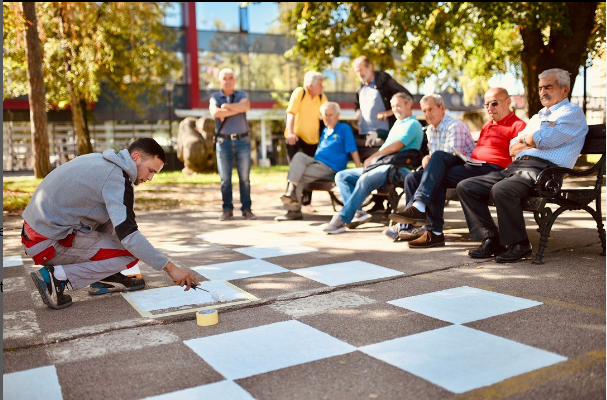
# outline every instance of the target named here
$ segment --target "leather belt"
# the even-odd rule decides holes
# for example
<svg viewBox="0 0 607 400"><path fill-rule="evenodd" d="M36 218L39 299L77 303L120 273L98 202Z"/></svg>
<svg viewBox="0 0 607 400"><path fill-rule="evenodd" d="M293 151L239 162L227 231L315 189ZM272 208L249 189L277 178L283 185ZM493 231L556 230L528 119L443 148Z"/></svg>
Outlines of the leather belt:
<svg viewBox="0 0 607 400"><path fill-rule="evenodd" d="M235 140L250 136L249 135L249 132L244 132L246 133L225 134L221 134L219 135L227 139L228 138L232 140Z"/></svg>
<svg viewBox="0 0 607 400"><path fill-rule="evenodd" d="M538 157L526 155L524 155L520 157L516 160L534 160L540 162L545 163L550 166L557 166L557 164L555 164L549 161Z"/></svg>

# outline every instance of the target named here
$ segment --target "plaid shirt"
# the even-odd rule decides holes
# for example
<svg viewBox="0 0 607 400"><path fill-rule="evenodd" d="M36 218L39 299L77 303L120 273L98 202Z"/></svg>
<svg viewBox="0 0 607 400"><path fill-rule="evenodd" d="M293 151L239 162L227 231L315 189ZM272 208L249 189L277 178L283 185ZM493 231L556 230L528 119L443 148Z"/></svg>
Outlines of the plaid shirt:
<svg viewBox="0 0 607 400"><path fill-rule="evenodd" d="M426 132L428 140L428 148L431 154L437 151L443 151L451 153L454 148L467 155L468 157L476 146L468 128L465 123L446 114L436 128L432 125L428 125Z"/></svg>

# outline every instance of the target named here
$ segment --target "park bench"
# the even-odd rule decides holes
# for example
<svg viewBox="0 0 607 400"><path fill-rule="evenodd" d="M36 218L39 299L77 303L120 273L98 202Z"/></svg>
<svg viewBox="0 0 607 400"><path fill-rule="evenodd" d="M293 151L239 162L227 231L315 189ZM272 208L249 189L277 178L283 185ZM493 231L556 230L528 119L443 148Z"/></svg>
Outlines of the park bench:
<svg viewBox="0 0 607 400"><path fill-rule="evenodd" d="M553 167L547 168L539 174L535 183L534 193L529 197L523 200L523 210L533 212L534 218L538 226L537 230L540 234L540 241L538 251L532 263L537 264L543 264L543 257L552 227L559 215L568 210L585 210L593 217L597 224L598 235L601 240L603 250L601 255L605 255L606 241L601 208L601 197L605 168L606 136L606 126L602 125L590 125L581 154L586 155L601 154L600 160L585 169L572 169L561 167ZM569 187L573 177L597 177L592 188ZM455 189L447 189L447 202L451 200L459 200ZM554 212L550 206L554 205L558 207ZM595 202L594 208L590 205Z"/></svg>

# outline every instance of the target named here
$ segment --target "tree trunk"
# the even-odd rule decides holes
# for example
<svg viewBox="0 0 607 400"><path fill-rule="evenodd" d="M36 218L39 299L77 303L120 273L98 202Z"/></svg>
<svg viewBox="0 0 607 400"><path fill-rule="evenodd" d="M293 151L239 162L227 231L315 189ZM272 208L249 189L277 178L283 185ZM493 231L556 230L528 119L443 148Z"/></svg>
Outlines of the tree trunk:
<svg viewBox="0 0 607 400"><path fill-rule="evenodd" d="M545 70L553 68L559 68L570 72L572 90L580 67L584 62L587 55L588 40L594 26L595 13L598 3L594 2L587 2L583 3L569 3L563 11L568 13L568 26L563 26L559 30L551 29L549 42L544 44L542 33L540 29L528 28L521 28L520 32L523 42L523 50L521 56L524 83L527 100L527 113L530 118L543 108L540 100L538 91L539 81L538 75Z"/></svg>
<svg viewBox="0 0 607 400"><path fill-rule="evenodd" d="M34 2L22 2L24 16L27 22L25 32L26 48L27 70L27 74L29 86L29 99L32 145L32 149L34 160L34 173L37 178L43 178L50 172L49 149L49 143L47 129L47 119L45 103L45 92L42 65L42 55L37 27L37 19Z"/></svg>
<svg viewBox="0 0 607 400"><path fill-rule="evenodd" d="M66 85L70 98L70 103L73 125L76 136L77 146L77 155L87 154L92 152L92 148L88 131L85 131L84 115L81 105L79 96L75 93L73 84L69 79L70 73L72 69L70 59L75 50L70 45L64 57L64 62L66 74ZM60 14L61 18L60 25L60 34L64 40L66 36L64 26L64 24L68 24L68 19L66 15L65 3L60 3Z"/></svg>

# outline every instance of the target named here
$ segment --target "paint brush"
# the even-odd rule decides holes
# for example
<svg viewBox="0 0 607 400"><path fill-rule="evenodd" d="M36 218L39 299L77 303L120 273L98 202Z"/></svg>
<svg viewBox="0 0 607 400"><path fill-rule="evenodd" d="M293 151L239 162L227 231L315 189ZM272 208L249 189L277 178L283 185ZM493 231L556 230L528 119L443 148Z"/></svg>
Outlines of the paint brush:
<svg viewBox="0 0 607 400"><path fill-rule="evenodd" d="M211 296L214 300L219 302L223 302L227 301L227 296L223 293L219 291L213 290L215 291L209 291L200 287L193 283L191 283L190 287L195 290L201 290L211 294Z"/></svg>

